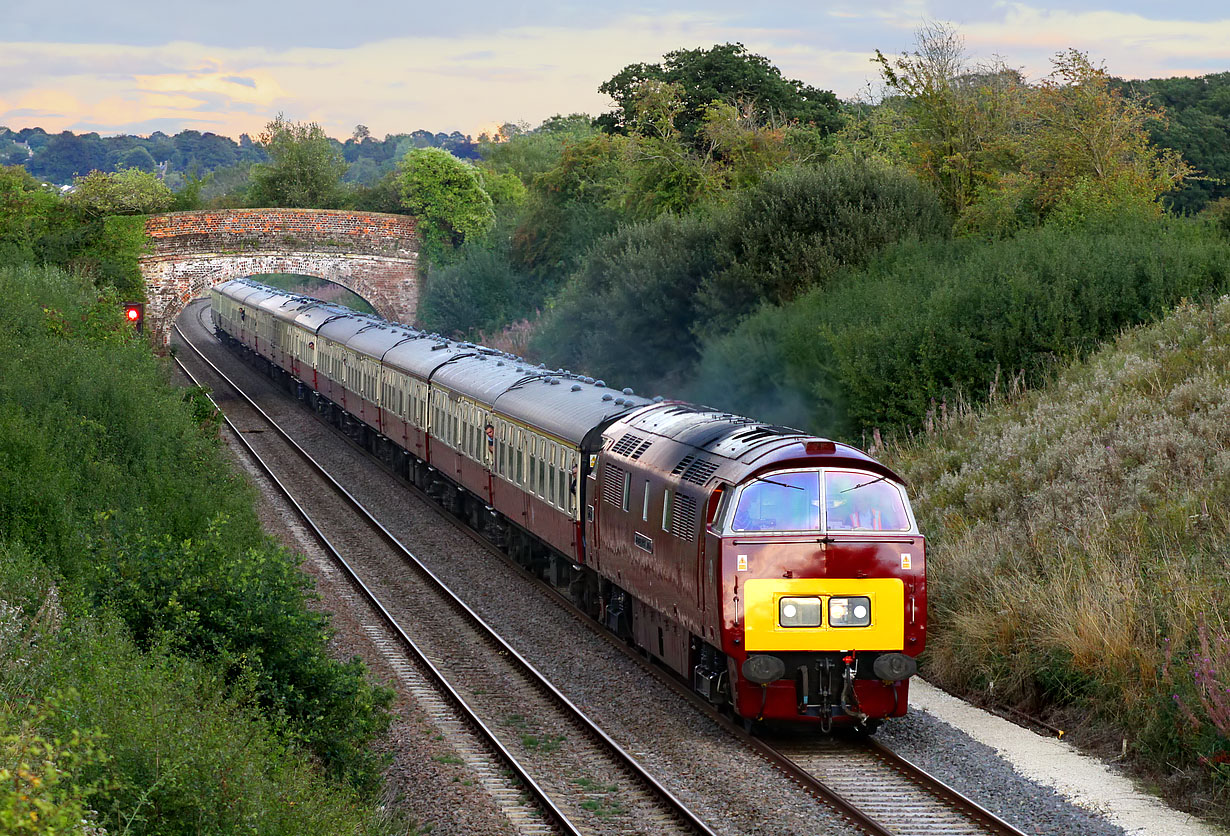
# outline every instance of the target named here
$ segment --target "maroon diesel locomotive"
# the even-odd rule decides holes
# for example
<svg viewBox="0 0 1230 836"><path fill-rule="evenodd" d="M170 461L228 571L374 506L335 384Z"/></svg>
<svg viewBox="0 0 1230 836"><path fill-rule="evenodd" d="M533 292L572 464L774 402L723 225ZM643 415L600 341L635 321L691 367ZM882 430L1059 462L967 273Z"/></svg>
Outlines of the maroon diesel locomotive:
<svg viewBox="0 0 1230 836"><path fill-rule="evenodd" d="M900 477L854 447L714 410L610 389L601 381L533 366L520 358L429 334L241 279L216 285L212 297L217 335L256 355L304 401L348 431L358 442L498 542L510 555L571 595L574 603L690 681L698 693L747 720L804 722L872 730L886 717L903 715L926 628L925 548Z"/></svg>

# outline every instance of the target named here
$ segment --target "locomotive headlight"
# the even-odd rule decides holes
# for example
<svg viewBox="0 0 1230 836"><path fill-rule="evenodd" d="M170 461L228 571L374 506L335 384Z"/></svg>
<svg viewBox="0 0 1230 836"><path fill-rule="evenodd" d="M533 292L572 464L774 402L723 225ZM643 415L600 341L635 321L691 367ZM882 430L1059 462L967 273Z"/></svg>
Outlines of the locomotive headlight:
<svg viewBox="0 0 1230 836"><path fill-rule="evenodd" d="M834 627L864 627L870 625L870 598L863 596L856 597L833 597L829 599L829 626Z"/></svg>
<svg viewBox="0 0 1230 836"><path fill-rule="evenodd" d="M779 603L779 624L783 627L820 627L822 620L822 606L821 599L817 597L792 597L781 599Z"/></svg>

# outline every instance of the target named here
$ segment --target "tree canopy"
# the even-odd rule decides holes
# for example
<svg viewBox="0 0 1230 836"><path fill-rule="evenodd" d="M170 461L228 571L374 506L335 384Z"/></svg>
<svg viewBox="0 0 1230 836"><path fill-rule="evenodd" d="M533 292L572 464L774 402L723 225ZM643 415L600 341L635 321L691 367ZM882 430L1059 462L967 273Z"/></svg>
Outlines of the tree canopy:
<svg viewBox="0 0 1230 836"><path fill-rule="evenodd" d="M1159 197L1179 186L1192 171L1178 152L1152 145L1148 128L1163 118L1163 113L1143 99L1112 86L1105 71L1076 49L1055 55L1052 74L1036 84L1027 84L1020 73L1003 65L969 66L961 39L951 27L933 24L920 30L916 49L891 60L877 52L885 85L900 98L887 105L895 118L873 122L858 141L877 149L894 148L911 168L933 185L962 230L994 235L1007 234L1062 210L1083 217L1091 213L1109 218L1122 211L1160 213ZM906 138L904 145L875 134L896 133Z"/></svg>
<svg viewBox="0 0 1230 836"><path fill-rule="evenodd" d="M614 98L616 109L598 118L595 123L609 132L627 132L638 119L637 104L648 86L658 82L678 86L679 108L669 115L673 125L688 142L696 142L700 138L706 110L714 102L752 105L762 120L773 119L813 124L826 133L840 126L839 102L833 93L782 76L781 71L766 58L750 52L740 43L729 43L706 49L677 50L667 53L660 64L639 63L628 65L598 89Z"/></svg>
<svg viewBox="0 0 1230 836"><path fill-rule="evenodd" d="M67 197L67 203L92 216L147 214L167 210L176 199L169 188L152 173L135 168L128 168L113 173L94 171L74 181L74 187Z"/></svg>
<svg viewBox="0 0 1230 836"><path fill-rule="evenodd" d="M468 238L481 236L490 229L495 220L492 199L483 188L481 178L473 166L458 159L446 151L434 148L422 148L408 152L400 163L398 178L404 208L420 220L420 233L430 256L438 260L448 260L451 251Z"/></svg>
<svg viewBox="0 0 1230 836"><path fill-rule="evenodd" d="M276 207L336 208L341 198L340 181L347 168L345 160L317 123L289 122L280 114L269 123L258 140L269 156L270 162L254 165L252 169L249 199L253 205Z"/></svg>

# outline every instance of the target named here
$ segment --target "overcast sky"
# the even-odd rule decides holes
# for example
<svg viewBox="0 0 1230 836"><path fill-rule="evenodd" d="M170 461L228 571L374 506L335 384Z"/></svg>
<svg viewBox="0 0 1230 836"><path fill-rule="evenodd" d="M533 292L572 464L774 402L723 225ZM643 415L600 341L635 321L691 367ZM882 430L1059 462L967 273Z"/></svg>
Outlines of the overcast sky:
<svg viewBox="0 0 1230 836"><path fill-rule="evenodd" d="M722 0L499 3L489 0L460 3L375 0L347 3L306 0L219 0L193 5L142 0L5 0L0 15L0 125L110 134L194 129L227 135L256 134L275 114L319 122L330 134L344 139L361 122L376 136L422 129L475 134L507 120L535 125L555 113L602 113L611 105L597 87L628 63L657 61L669 50L737 41L774 62L784 74L851 99L876 80L871 60L877 48L891 55L911 48L918 26L940 20L958 28L973 62L998 58L1036 80L1049 72L1049 56L1068 47L1084 51L1114 74L1135 79L1230 71L1230 3L1189 0L1085 0L1018 2L987 0L897 0L791 3Z"/></svg>

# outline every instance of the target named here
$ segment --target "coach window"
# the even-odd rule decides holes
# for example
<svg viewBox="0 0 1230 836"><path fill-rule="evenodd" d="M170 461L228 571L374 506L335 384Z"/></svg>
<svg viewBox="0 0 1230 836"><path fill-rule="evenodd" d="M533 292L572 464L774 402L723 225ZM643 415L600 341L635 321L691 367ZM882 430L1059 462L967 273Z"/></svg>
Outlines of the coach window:
<svg viewBox="0 0 1230 836"><path fill-rule="evenodd" d="M524 434L519 428L516 432L516 484L520 485L524 485L524 474L523 470L524 454Z"/></svg>
<svg viewBox="0 0 1230 836"><path fill-rule="evenodd" d="M548 487L547 498L549 503L556 504L556 463L557 453L553 444L550 450L550 464L548 470Z"/></svg>

